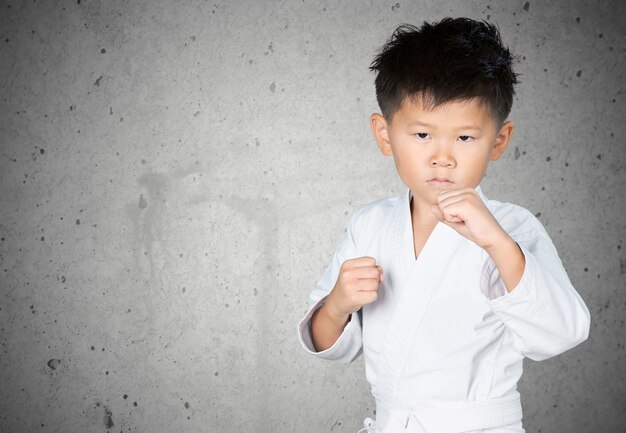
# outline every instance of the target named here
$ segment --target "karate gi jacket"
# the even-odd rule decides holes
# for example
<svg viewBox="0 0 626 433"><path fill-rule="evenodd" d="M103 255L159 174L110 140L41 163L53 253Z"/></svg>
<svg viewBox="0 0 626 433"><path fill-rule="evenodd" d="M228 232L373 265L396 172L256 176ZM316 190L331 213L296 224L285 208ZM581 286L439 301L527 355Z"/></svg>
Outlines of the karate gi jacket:
<svg viewBox="0 0 626 433"><path fill-rule="evenodd" d="M300 343L308 352L320 358L347 363L364 353L366 374L376 405L376 427L367 431L402 431L389 428L398 410L408 414L427 411L414 431L451 433L473 430L468 426L476 426L476 431L523 433L517 383L521 376L524 357L541 360L557 355L579 344L589 336L590 314L585 304L570 282L552 241L539 221L527 210L517 205L488 200L477 186L476 191L504 230L517 242L525 257L525 270L517 286L509 294L494 263L484 250L443 223L438 222L416 260L410 208L411 193L373 202L362 207L353 215L328 267L310 295L308 312L298 325ZM374 257L386 276L379 287L377 300L353 314L338 340L327 350L316 352L311 339L310 320L314 312L322 306L336 282L341 265L346 260L364 256ZM460 414L455 415L456 404L517 400L518 415L503 421L481 424L464 423ZM428 410L444 409L440 422L434 420L428 427ZM511 409L510 403L506 409L491 408L492 415ZM470 408L465 412L477 412Z"/></svg>

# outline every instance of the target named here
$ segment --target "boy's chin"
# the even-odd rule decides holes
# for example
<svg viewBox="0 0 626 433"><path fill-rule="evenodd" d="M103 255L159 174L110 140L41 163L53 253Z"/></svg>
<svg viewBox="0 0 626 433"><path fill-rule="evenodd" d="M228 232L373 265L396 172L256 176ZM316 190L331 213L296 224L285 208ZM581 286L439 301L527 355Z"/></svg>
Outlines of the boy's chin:
<svg viewBox="0 0 626 433"><path fill-rule="evenodd" d="M438 205L438 199L439 191L418 191L412 190L412 195L414 199L421 203L429 205Z"/></svg>

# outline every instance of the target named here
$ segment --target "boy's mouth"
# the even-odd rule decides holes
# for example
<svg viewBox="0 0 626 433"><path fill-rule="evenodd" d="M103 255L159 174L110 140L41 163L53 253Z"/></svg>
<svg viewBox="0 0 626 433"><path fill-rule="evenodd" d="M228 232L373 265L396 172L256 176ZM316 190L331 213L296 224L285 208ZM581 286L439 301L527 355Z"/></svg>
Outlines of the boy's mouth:
<svg viewBox="0 0 626 433"><path fill-rule="evenodd" d="M446 178L433 178L429 180L427 180L427 184L431 186L447 186L453 183L453 182Z"/></svg>

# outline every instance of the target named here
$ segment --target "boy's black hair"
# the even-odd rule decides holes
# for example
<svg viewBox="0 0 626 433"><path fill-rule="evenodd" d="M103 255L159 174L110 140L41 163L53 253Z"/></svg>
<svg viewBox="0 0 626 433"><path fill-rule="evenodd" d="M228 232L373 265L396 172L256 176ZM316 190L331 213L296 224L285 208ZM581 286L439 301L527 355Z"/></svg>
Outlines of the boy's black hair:
<svg viewBox="0 0 626 433"><path fill-rule="evenodd" d="M424 23L421 28L406 24L398 27L371 64L370 70L377 72L375 83L377 100L384 116L389 122L405 98L421 97L424 104L431 109L447 102L477 98L489 107L499 126L505 121L511 110L517 75L512 68L513 57L507 47L503 46L497 26L484 21L480 22L467 18L445 18L437 23Z"/></svg>

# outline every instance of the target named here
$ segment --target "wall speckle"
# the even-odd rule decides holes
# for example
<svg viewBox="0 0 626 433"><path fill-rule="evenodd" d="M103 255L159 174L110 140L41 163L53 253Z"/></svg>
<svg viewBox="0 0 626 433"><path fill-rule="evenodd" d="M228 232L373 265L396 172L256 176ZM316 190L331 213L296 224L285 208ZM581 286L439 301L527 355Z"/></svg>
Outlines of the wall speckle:
<svg viewBox="0 0 626 433"><path fill-rule="evenodd" d="M111 411L106 407L104 408L105 412L103 421L105 426L107 429L111 429L114 425L114 424L112 416L113 415Z"/></svg>

